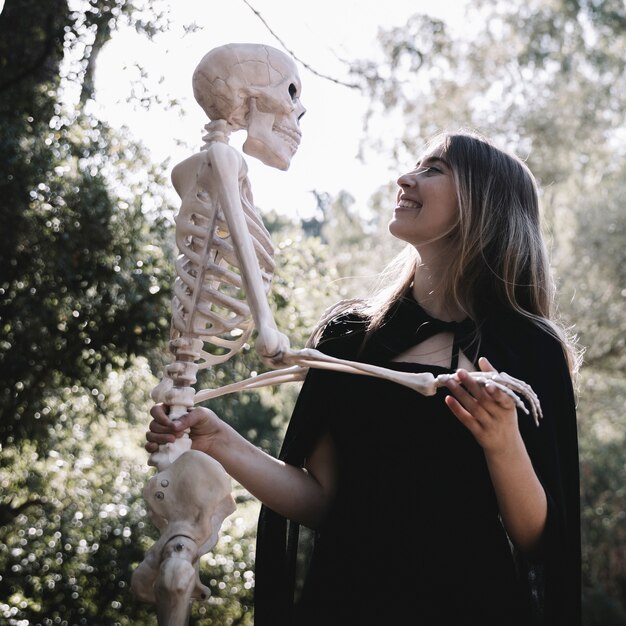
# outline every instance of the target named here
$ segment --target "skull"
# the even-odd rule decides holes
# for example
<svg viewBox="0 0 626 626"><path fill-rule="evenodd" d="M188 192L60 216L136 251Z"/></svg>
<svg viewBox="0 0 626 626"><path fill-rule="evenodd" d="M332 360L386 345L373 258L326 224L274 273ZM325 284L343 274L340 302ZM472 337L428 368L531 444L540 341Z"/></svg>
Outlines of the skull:
<svg viewBox="0 0 626 626"><path fill-rule="evenodd" d="M193 74L193 89L195 98L211 120L225 119L234 130L247 128L247 137L243 147L244 152L277 169L287 170L301 140L299 121L305 111L300 101L301 84L295 63L289 56L271 46L256 44L228 44L209 51L201 60Z"/></svg>

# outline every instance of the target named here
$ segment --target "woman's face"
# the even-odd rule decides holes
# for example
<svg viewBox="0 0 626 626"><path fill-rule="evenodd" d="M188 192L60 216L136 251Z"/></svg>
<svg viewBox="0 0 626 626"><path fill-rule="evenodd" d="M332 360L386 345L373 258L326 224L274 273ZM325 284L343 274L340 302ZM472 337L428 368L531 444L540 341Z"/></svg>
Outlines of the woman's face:
<svg viewBox="0 0 626 626"><path fill-rule="evenodd" d="M414 169L398 178L399 187L396 206L393 216L388 226L390 233L399 239L403 240L419 249L436 242L445 243L447 236L454 230L459 218L459 211L457 193L452 171L441 148L437 148L424 156L416 165Z"/></svg>

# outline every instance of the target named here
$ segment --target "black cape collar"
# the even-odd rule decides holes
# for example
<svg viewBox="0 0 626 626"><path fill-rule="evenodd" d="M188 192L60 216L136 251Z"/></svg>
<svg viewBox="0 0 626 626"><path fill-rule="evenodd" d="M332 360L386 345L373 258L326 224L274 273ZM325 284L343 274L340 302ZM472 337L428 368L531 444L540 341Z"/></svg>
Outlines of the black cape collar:
<svg viewBox="0 0 626 626"><path fill-rule="evenodd" d="M442 332L449 332L453 334L455 343L470 359L476 351L477 337L477 326L469 317L460 322L444 321L435 318L425 311L421 305L410 295L405 295L390 309L381 326L365 343L362 355L367 361L382 362L390 361L399 354L433 336Z"/></svg>

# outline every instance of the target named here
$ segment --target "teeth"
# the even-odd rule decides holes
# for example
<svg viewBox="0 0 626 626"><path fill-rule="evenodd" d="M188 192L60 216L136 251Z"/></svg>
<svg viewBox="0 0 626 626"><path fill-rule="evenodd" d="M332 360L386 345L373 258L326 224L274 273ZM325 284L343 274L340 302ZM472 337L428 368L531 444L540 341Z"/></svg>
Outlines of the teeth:
<svg viewBox="0 0 626 626"><path fill-rule="evenodd" d="M403 199L399 201L398 206L400 208L405 208L414 209L421 208L422 204L420 203L405 199Z"/></svg>
<svg viewBox="0 0 626 626"><path fill-rule="evenodd" d="M281 137L294 151L298 148L301 138L301 132L283 125L276 125L272 128L274 132L281 136Z"/></svg>

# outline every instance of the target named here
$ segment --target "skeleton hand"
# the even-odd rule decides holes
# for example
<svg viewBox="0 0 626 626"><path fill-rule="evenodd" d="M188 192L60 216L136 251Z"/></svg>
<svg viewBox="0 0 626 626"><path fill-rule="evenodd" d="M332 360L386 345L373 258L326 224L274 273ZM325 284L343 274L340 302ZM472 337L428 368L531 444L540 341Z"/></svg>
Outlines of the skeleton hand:
<svg viewBox="0 0 626 626"><path fill-rule="evenodd" d="M513 445L519 445L520 435L518 426L516 404L512 398L492 382L481 383L466 370L461 369L446 384L452 395L446 397L446 403L456 417L468 428L485 452L500 452L509 448ZM492 372L496 371L484 357L479 360L479 366L482 372Z"/></svg>
<svg viewBox="0 0 626 626"><path fill-rule="evenodd" d="M288 337L274 327L270 326L265 326L259 329L256 341L255 348L265 363L272 367L284 367L288 364L283 363L283 357L290 348L290 342Z"/></svg>

